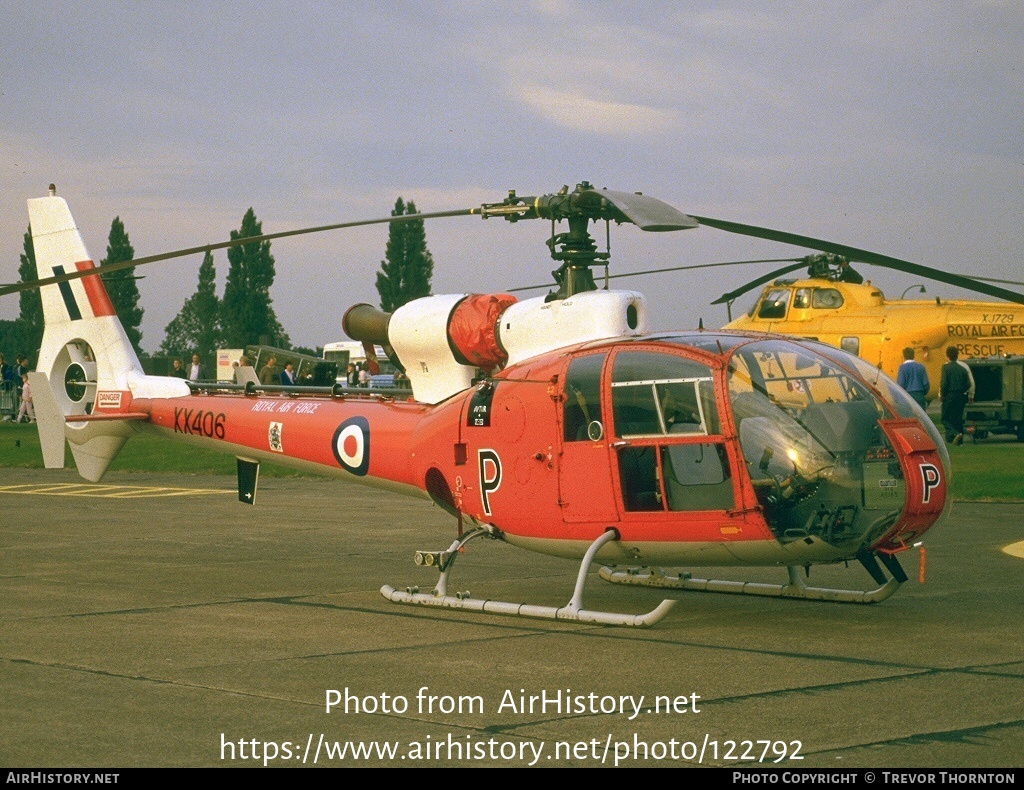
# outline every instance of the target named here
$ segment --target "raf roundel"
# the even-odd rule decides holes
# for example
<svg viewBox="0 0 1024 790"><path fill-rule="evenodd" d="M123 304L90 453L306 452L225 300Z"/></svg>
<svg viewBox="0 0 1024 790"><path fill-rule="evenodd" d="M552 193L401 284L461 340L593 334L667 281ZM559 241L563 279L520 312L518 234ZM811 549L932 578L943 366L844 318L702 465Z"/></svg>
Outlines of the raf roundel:
<svg viewBox="0 0 1024 790"><path fill-rule="evenodd" d="M334 434L332 448L335 457L343 469L357 476L366 476L369 467L370 451L370 433L369 424L366 418L358 416L349 419L342 423Z"/></svg>

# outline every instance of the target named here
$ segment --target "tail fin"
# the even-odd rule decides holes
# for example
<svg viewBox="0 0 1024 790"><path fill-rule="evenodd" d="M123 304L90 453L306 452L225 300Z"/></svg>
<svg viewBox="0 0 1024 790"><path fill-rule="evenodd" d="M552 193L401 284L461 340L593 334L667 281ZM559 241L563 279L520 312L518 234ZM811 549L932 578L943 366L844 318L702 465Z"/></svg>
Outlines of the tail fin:
<svg viewBox="0 0 1024 790"><path fill-rule="evenodd" d="M100 479L131 433L130 418L119 420L118 415L128 415L133 397L170 397L188 394L188 387L180 380L146 376L118 317L100 275L93 275L40 288L44 317L44 330L37 370L46 376L57 407L58 419L65 421L64 434L70 443L79 471L87 480ZM66 203L51 184L49 196L27 201L39 279L95 268ZM40 418L41 439L46 429L51 437L56 427L50 423L45 429ZM95 422L88 420L94 410L108 419ZM47 424L54 420L52 412Z"/></svg>

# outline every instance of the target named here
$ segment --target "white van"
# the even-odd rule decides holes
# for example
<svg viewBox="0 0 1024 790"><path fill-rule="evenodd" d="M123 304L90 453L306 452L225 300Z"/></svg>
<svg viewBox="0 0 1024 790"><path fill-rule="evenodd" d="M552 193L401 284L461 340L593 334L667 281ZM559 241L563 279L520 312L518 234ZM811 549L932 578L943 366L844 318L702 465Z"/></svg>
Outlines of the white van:
<svg viewBox="0 0 1024 790"><path fill-rule="evenodd" d="M342 384L346 383L347 366L352 362L358 366L367 360L362 342L349 340L325 344L322 357L325 361L337 363L338 382ZM373 376L372 387L394 387L394 375L398 370L388 359L382 347L378 345L374 347L381 373Z"/></svg>

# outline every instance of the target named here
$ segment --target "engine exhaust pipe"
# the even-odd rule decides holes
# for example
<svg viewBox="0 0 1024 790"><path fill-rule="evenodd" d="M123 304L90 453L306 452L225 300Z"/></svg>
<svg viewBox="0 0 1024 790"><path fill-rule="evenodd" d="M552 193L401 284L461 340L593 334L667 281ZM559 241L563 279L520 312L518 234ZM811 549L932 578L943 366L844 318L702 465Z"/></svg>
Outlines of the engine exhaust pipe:
<svg viewBox="0 0 1024 790"><path fill-rule="evenodd" d="M381 311L369 304L361 303L353 306L347 310L343 317L343 330L352 340L384 346L390 346L388 328L393 314Z"/></svg>

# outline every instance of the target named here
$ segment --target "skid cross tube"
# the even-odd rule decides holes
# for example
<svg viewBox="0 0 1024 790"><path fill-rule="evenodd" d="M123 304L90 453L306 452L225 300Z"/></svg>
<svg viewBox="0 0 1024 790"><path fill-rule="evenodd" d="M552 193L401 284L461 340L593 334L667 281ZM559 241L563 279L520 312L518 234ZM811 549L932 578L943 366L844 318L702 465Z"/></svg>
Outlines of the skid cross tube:
<svg viewBox="0 0 1024 790"><path fill-rule="evenodd" d="M449 595L447 590L450 573L461 548L472 538L484 536L499 538L500 534L492 527L481 527L467 533L453 543L447 552L419 552L418 557L429 555L440 559L437 565L441 576L432 593L422 593L416 588L408 588L403 591L386 584L381 589L381 594L391 602L475 611L487 613L616 626L643 627L657 624L676 603L671 599L663 600L655 609L644 614L634 615L584 609L582 603L587 574L595 556L604 545L619 538L617 530L609 529L591 544L581 563L573 595L566 607L541 606L472 598L467 591Z"/></svg>

